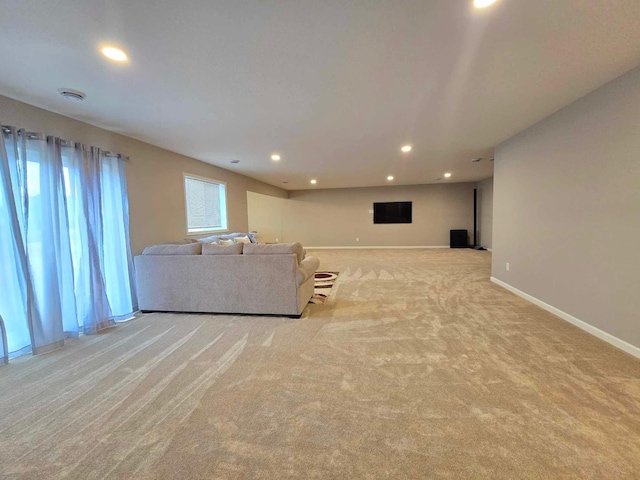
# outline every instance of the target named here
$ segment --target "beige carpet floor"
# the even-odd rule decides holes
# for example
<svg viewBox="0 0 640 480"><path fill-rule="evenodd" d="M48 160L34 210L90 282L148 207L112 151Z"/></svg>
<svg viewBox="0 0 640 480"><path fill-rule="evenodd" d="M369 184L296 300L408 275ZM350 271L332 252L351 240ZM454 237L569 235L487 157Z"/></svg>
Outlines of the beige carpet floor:
<svg viewBox="0 0 640 480"><path fill-rule="evenodd" d="M640 362L489 282L490 253L468 250L315 251L321 260L321 269L342 272L326 305L310 305L301 320L268 317L148 314L103 333L70 341L64 349L38 358L21 358L0 369L0 477L14 479L467 479L587 479L640 478Z"/></svg>

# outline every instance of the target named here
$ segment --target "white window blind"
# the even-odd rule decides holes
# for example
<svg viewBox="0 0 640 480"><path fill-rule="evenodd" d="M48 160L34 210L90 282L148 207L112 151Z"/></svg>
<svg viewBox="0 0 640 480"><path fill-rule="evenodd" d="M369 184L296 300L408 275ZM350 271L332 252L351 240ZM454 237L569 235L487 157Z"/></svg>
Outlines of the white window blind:
<svg viewBox="0 0 640 480"><path fill-rule="evenodd" d="M226 203L225 184L217 181L193 177L185 175L186 208L187 212L187 227L188 233L194 233L211 231L226 230L227 226L226 217Z"/></svg>

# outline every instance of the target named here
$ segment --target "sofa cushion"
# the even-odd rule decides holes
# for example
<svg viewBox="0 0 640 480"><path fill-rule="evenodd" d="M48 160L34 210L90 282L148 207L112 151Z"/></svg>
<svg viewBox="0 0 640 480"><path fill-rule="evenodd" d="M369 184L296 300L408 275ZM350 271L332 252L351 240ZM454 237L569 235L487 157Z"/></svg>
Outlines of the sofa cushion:
<svg viewBox="0 0 640 480"><path fill-rule="evenodd" d="M298 241L293 243L269 244L257 244L251 243L243 245L243 254L248 255L271 255L292 254L296 254L298 259L298 263L302 262L303 258L303 247Z"/></svg>
<svg viewBox="0 0 640 480"><path fill-rule="evenodd" d="M203 243L202 246L202 255L237 255L242 254L243 248L243 243L233 243L229 245L223 245L212 243Z"/></svg>
<svg viewBox="0 0 640 480"><path fill-rule="evenodd" d="M201 255L203 243L197 242L181 245L169 244L153 245L145 248L142 254L145 255Z"/></svg>

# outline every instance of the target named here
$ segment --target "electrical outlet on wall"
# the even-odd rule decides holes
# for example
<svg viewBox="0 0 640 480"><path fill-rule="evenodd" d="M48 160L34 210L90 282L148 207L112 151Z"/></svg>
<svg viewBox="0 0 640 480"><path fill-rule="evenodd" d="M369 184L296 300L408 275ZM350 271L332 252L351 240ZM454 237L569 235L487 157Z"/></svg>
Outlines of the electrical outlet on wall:
<svg viewBox="0 0 640 480"><path fill-rule="evenodd" d="M510 264L508 261L506 264L506 271L510 271Z"/></svg>
<svg viewBox="0 0 640 480"><path fill-rule="evenodd" d="M356 242L359 242L359 237L356 237Z"/></svg>
<svg viewBox="0 0 640 480"><path fill-rule="evenodd" d="M277 238L275 238L275 242L278 243L279 241L279 239Z"/></svg>

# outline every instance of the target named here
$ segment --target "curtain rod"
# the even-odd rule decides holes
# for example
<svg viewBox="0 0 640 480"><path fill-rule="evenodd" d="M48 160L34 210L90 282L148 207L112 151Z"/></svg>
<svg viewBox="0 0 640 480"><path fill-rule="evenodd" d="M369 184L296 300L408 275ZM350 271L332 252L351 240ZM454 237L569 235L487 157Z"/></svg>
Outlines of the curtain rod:
<svg viewBox="0 0 640 480"><path fill-rule="evenodd" d="M45 140L45 135L37 132L29 132L20 128L17 132L19 135L24 134L30 139L38 139ZM130 161L130 157L119 154L118 153L106 150L102 150L102 154L107 157L112 158L120 158L126 161ZM76 143L82 145L82 143L70 141L71 140L60 139L60 144L63 146L73 147ZM4 133L8 134L12 132L13 127L5 125L1 125L0 127Z"/></svg>

